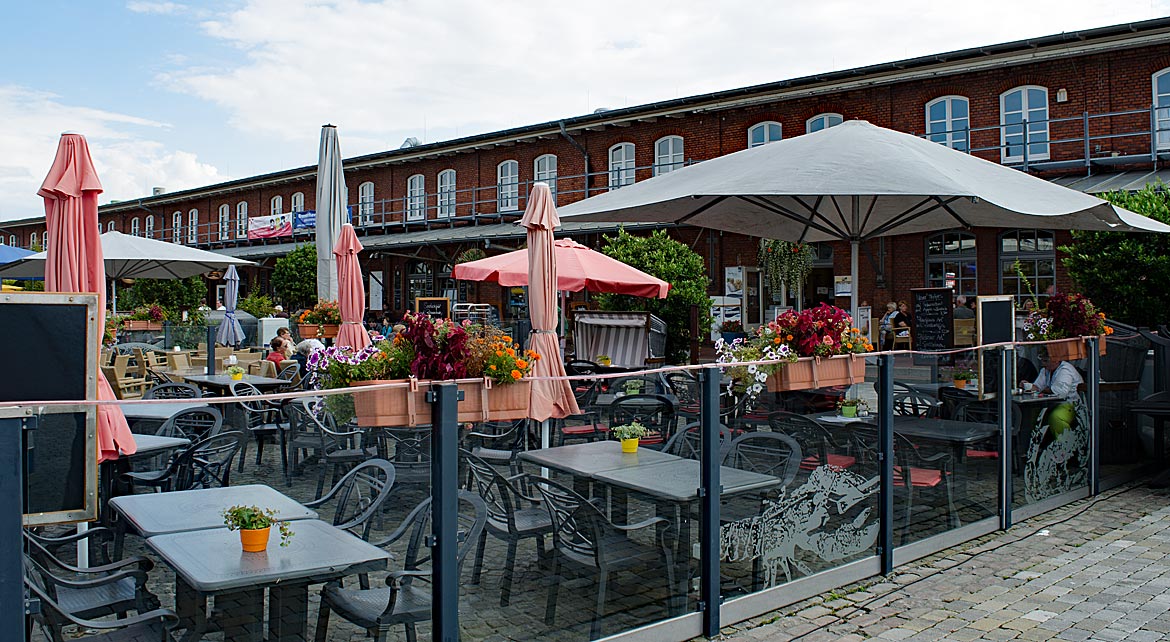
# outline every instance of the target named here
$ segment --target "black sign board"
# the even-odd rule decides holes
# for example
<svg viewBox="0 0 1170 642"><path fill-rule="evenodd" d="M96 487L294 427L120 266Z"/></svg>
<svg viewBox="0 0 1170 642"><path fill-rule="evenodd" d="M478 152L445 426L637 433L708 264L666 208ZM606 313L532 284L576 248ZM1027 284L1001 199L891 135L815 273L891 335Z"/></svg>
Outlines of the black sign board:
<svg viewBox="0 0 1170 642"><path fill-rule="evenodd" d="M988 344L1009 343L1014 341L1015 330L1014 317L1014 297L1007 295L999 296L980 296L976 298L977 310L977 344L981 346ZM1000 387L1000 377L1001 361L1005 352L998 349L979 349L979 387L978 391L980 399L990 399L995 397Z"/></svg>
<svg viewBox="0 0 1170 642"><path fill-rule="evenodd" d="M953 346L953 311L953 290L949 288L912 288L912 347L913 351L934 352L950 350ZM915 365L927 365L938 363L940 358L946 358L942 355L936 356L915 354Z"/></svg>
<svg viewBox="0 0 1170 642"><path fill-rule="evenodd" d="M415 312L425 314L435 319L443 319L451 317L451 302L449 298L443 297L419 297L415 299Z"/></svg>

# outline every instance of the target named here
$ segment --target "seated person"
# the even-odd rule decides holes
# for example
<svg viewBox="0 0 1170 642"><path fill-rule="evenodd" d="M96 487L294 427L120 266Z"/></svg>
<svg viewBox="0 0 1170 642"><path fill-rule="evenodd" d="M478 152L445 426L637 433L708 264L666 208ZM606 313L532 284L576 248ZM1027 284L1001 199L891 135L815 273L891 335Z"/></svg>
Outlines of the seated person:
<svg viewBox="0 0 1170 642"><path fill-rule="evenodd" d="M975 312L967 304L967 297L964 295L959 295L955 300L955 304L953 316L954 319L975 319Z"/></svg>
<svg viewBox="0 0 1170 642"><path fill-rule="evenodd" d="M300 372L306 372L307 366L307 359L309 354L316 350L323 350L325 346L318 339L307 339L297 344L294 353L291 358L297 362L300 367Z"/></svg>
<svg viewBox="0 0 1170 642"><path fill-rule="evenodd" d="M1041 353L1041 369L1039 375L1032 384L1037 392L1044 394L1050 394L1063 398L1064 402L1051 409L1047 414L1047 418L1052 437L1057 437L1074 424L1076 416L1074 405L1080 400L1078 386L1084 383L1084 379L1072 364L1066 361L1057 361L1045 353Z"/></svg>
<svg viewBox="0 0 1170 642"><path fill-rule="evenodd" d="M266 360L271 361L278 366L282 362L289 358L285 351L286 341L278 336L272 339L270 346L271 350L265 358Z"/></svg>

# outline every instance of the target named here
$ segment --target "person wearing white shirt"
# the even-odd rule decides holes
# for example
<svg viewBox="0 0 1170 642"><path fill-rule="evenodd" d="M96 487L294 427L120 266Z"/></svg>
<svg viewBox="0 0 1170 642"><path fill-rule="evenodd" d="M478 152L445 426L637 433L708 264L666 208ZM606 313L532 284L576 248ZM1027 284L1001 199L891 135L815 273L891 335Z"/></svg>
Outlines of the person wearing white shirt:
<svg viewBox="0 0 1170 642"><path fill-rule="evenodd" d="M1084 383L1084 379L1072 364L1066 361L1057 361L1048 356L1044 356L1041 363L1042 369L1033 384L1038 391L1043 394L1051 394L1063 398L1070 403L1078 400L1078 386Z"/></svg>

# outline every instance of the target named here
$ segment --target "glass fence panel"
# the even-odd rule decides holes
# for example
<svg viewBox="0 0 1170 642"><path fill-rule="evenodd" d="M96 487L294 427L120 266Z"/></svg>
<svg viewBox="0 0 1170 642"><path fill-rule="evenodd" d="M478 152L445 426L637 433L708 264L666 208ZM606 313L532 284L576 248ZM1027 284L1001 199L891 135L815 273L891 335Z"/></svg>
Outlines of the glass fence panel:
<svg viewBox="0 0 1170 642"><path fill-rule="evenodd" d="M1136 331L1114 323L1114 333L1106 338L1106 355L1100 356L1099 423L1101 432L1100 475L1105 482L1133 474L1154 462L1155 446L1154 424L1152 418L1145 414L1151 407L1142 402L1155 392L1152 347L1151 341Z"/></svg>
<svg viewBox="0 0 1170 642"><path fill-rule="evenodd" d="M850 359L844 356L825 363L816 378L822 387L799 383L798 371L809 367L805 361L784 366L793 370L781 377L771 376L766 390L755 399L736 397L734 382L726 398L724 418L720 548L722 593L728 598L780 585L875 554L879 529L876 421L876 364L859 365L850 386L847 367L834 380L828 370Z"/></svg>

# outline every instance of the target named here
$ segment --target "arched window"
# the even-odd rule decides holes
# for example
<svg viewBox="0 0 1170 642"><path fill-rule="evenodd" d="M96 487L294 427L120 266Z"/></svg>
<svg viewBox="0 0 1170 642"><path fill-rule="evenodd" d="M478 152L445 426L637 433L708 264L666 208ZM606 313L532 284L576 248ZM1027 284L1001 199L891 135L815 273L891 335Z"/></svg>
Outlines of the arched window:
<svg viewBox="0 0 1170 642"><path fill-rule="evenodd" d="M294 192L291 197L291 212L304 212L304 202L305 198L303 192Z"/></svg>
<svg viewBox="0 0 1170 642"><path fill-rule="evenodd" d="M182 243L182 232L183 228L182 215L181 211L175 211L172 216L172 241L175 243Z"/></svg>
<svg viewBox="0 0 1170 642"><path fill-rule="evenodd" d="M15 234L13 234L9 236L9 245L13 246L17 246L18 242L17 237Z"/></svg>
<svg viewBox="0 0 1170 642"><path fill-rule="evenodd" d="M617 144L610 148L608 153L609 163L609 189L613 190L635 182L635 144L627 142Z"/></svg>
<svg viewBox="0 0 1170 642"><path fill-rule="evenodd" d="M978 287L976 276L977 270L976 240L974 235L966 232L943 232L926 238L926 286L931 287L952 287L957 294L977 295Z"/></svg>
<svg viewBox="0 0 1170 642"><path fill-rule="evenodd" d="M229 239L230 221L230 216L231 212L229 204L221 204L218 209L218 240L223 241Z"/></svg>
<svg viewBox="0 0 1170 642"><path fill-rule="evenodd" d="M115 221L112 220L107 223L107 227L106 231L111 232L115 231Z"/></svg>
<svg viewBox="0 0 1170 642"><path fill-rule="evenodd" d="M837 113L823 113L806 120L806 132L811 133L832 127L840 124L844 121L842 115Z"/></svg>
<svg viewBox="0 0 1170 642"><path fill-rule="evenodd" d="M765 121L752 126L748 130L748 148L751 148L778 141L782 139L782 125L774 121Z"/></svg>
<svg viewBox="0 0 1170 642"><path fill-rule="evenodd" d="M195 244L198 242L198 209L192 209L189 211L188 228L188 243Z"/></svg>
<svg viewBox="0 0 1170 642"><path fill-rule="evenodd" d="M1035 294L1042 304L1046 301L1050 289L1055 287L1055 270L1056 262L1054 233L1049 230L1020 229L1007 231L1001 234L999 253L1000 283L1000 293L1014 295L1019 305ZM1030 293L1027 284L1031 284L1032 291Z"/></svg>
<svg viewBox="0 0 1170 642"><path fill-rule="evenodd" d="M358 225L367 225L372 224L374 211L375 187L373 182L368 181L359 185L358 192Z"/></svg>
<svg viewBox="0 0 1170 642"><path fill-rule="evenodd" d="M1001 116L1001 157L1003 162L1022 162L1025 158L1025 147L1028 161L1049 159L1049 136L1048 93L1046 87L1036 86L1023 86L1008 91L1000 96ZM1027 132L1025 133L1025 119Z"/></svg>
<svg viewBox="0 0 1170 642"><path fill-rule="evenodd" d="M1152 79L1153 103L1155 107L1156 122L1155 120L1157 148L1161 150L1170 148L1170 67L1153 74Z"/></svg>
<svg viewBox="0 0 1170 642"><path fill-rule="evenodd" d="M154 215L148 215L145 220L144 233L147 238L154 238Z"/></svg>
<svg viewBox="0 0 1170 642"><path fill-rule="evenodd" d="M545 154L536 158L534 162L534 180L540 182L544 182L548 184L554 198L554 204L556 200L557 189L558 163L557 156L552 154Z"/></svg>
<svg viewBox="0 0 1170 642"><path fill-rule="evenodd" d="M438 212L437 216L440 218L449 218L454 216L456 212L456 171L453 169L442 170L438 175Z"/></svg>
<svg viewBox="0 0 1170 642"><path fill-rule="evenodd" d="M655 159L654 172L655 176L667 173L684 166L684 139L679 136L667 136L655 142Z"/></svg>
<svg viewBox="0 0 1170 642"><path fill-rule="evenodd" d="M425 197L425 177L421 174L417 174L408 178L407 187L407 211L406 213L408 221L421 220L425 219L426 214L425 209L426 204Z"/></svg>
<svg viewBox="0 0 1170 642"><path fill-rule="evenodd" d="M38 233L34 232L30 234L29 249L35 251L41 251L42 249L38 242Z"/></svg>
<svg viewBox="0 0 1170 642"><path fill-rule="evenodd" d="M944 96L927 103L925 107L926 131L930 140L964 152L968 150L969 112L969 103L967 98L960 96Z"/></svg>
<svg viewBox="0 0 1170 642"><path fill-rule="evenodd" d="M518 195L519 191L518 162L514 160L507 160L497 165L497 211L501 212L517 210L519 205Z"/></svg>
<svg viewBox="0 0 1170 642"><path fill-rule="evenodd" d="M270 203L270 214L275 215L283 213L283 197L278 195L271 198Z"/></svg>
<svg viewBox="0 0 1170 642"><path fill-rule="evenodd" d="M245 201L239 201L236 206L236 238L246 238L248 230L248 203Z"/></svg>
<svg viewBox="0 0 1170 642"><path fill-rule="evenodd" d="M131 223L130 234L133 236L140 236L140 221L138 217L134 217L131 219Z"/></svg>

